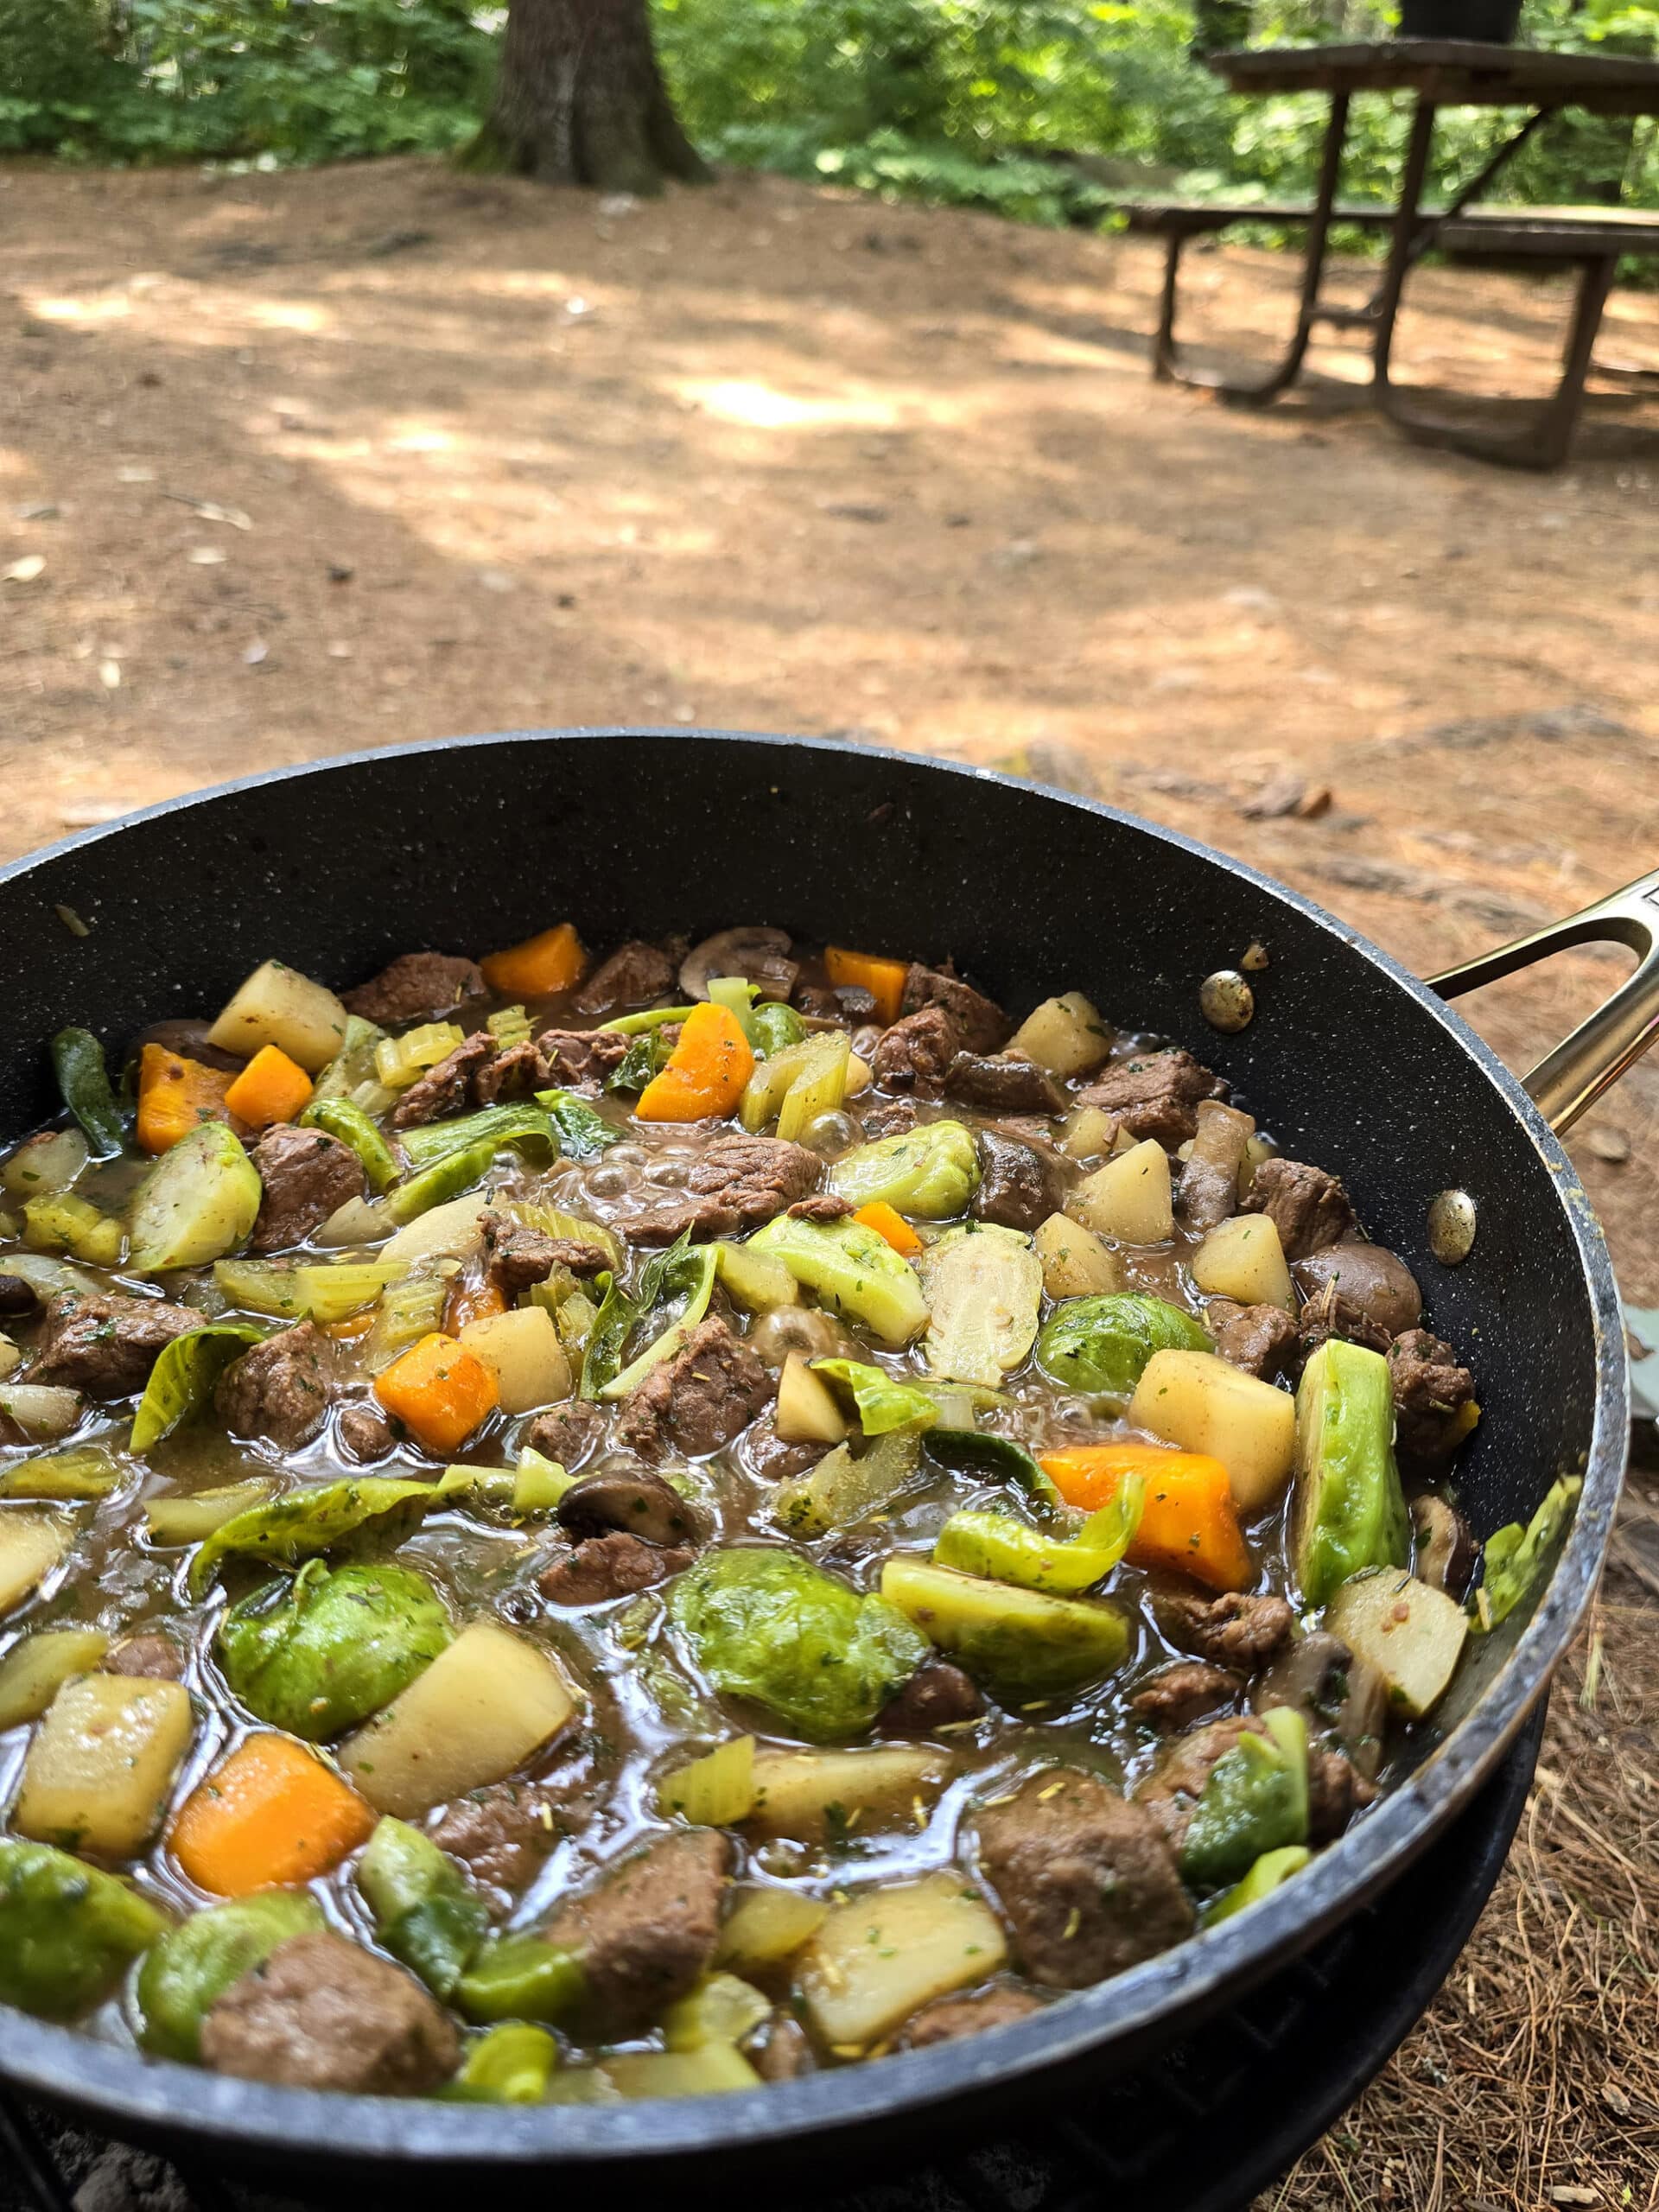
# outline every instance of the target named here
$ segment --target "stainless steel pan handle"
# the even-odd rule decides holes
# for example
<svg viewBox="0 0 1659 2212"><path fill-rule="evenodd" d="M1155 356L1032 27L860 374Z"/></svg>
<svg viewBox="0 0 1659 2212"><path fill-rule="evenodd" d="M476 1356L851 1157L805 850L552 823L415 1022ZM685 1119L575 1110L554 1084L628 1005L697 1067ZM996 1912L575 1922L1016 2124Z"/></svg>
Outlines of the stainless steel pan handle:
<svg viewBox="0 0 1659 2212"><path fill-rule="evenodd" d="M1626 945L1638 954L1637 968L1601 1006L1523 1078L1526 1090L1558 1134L1564 1132L1659 1039L1659 868L1583 910L1491 952L1427 979L1433 988L1449 1000L1514 973L1559 951L1587 942L1614 942Z"/></svg>

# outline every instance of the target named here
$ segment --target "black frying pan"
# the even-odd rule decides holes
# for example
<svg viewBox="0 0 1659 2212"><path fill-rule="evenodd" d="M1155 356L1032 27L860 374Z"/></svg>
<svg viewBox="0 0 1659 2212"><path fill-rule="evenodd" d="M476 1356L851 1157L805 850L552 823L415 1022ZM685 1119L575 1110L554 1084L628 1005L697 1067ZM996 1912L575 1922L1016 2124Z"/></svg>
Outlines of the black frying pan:
<svg viewBox="0 0 1659 2212"><path fill-rule="evenodd" d="M1459 1472L1459 1501L1480 1535L1531 1513L1559 1473L1584 1473L1579 1513L1548 1586L1466 1662L1444 1713L1444 1736L1409 1779L1312 1867L1246 1916L1019 2024L965 2041L723 2099L600 2107L490 2108L326 2096L254 2085L131 2055L0 2010L0 2073L28 2090L94 2113L112 2130L260 2166L323 2170L410 2163L397 2193L455 2164L606 2169L606 2187L740 2180L741 2171L878 2153L906 2135L987 2124L1018 2099L1121 2068L1244 1991L1392 1879L1468 1802L1541 1695L1593 1591L1618 1491L1628 1425L1625 1359L1611 1270L1599 1230L1560 1141L1524 1089L1426 986L1300 896L1187 839L1067 795L914 757L763 737L608 731L517 734L382 752L256 778L98 829L0 874L0 970L8 983L0 1132L20 1134L55 1109L43 1041L73 1021L115 1043L156 1019L213 1010L255 964L272 954L340 987L417 946L478 951L572 916L590 944L752 921L934 960L950 953L1016 1013L1057 988L1082 988L1116 1020L1164 1033L1222 1071L1290 1152L1340 1172L1369 1229L1417 1271L1433 1325L1474 1358L1484 1416ZM1617 936L1646 956L1631 984L1540 1071L1562 1125L1654 1036L1659 983L1659 875L1601 908L1441 981L1460 989L1585 936ZM1248 1027L1218 1034L1199 1013L1199 984L1257 943L1268 953ZM1446 1189L1471 1195L1478 1232L1460 1266L1433 1258L1429 1204Z"/></svg>

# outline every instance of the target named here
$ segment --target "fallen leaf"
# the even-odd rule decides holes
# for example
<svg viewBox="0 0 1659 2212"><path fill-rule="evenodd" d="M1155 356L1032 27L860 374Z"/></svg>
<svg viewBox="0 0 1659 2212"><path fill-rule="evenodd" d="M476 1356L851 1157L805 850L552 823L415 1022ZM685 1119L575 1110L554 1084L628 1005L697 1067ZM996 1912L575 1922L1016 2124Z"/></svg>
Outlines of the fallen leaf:
<svg viewBox="0 0 1659 2212"><path fill-rule="evenodd" d="M245 664L252 666L264 663L267 657L268 649L264 642L256 640L245 650L243 656Z"/></svg>
<svg viewBox="0 0 1659 2212"><path fill-rule="evenodd" d="M89 935L91 927L73 907L59 902L55 906L55 911L60 921L72 935L83 938Z"/></svg>
<svg viewBox="0 0 1659 2212"><path fill-rule="evenodd" d="M193 495L168 490L163 493L164 497L188 506L202 519L226 524L241 531L251 531L253 527L251 517L243 510Z"/></svg>
<svg viewBox="0 0 1659 2212"><path fill-rule="evenodd" d="M41 575L47 564L44 555L30 554L21 557L1 572L4 581L23 583L33 582Z"/></svg>
<svg viewBox="0 0 1659 2212"><path fill-rule="evenodd" d="M138 465L127 465L117 469L117 481L126 484L138 484L155 481L155 472L151 468Z"/></svg>
<svg viewBox="0 0 1659 2212"><path fill-rule="evenodd" d="M227 556L223 549L214 545L203 544L189 547L187 556L191 563L197 565L217 565L226 562Z"/></svg>
<svg viewBox="0 0 1659 2212"><path fill-rule="evenodd" d="M111 658L101 661L98 671L100 683L106 690L113 690L120 687L122 679L120 665L118 661Z"/></svg>
<svg viewBox="0 0 1659 2212"><path fill-rule="evenodd" d="M22 505L16 509L17 518L25 522L54 520L60 518L62 510L56 502L35 502Z"/></svg>

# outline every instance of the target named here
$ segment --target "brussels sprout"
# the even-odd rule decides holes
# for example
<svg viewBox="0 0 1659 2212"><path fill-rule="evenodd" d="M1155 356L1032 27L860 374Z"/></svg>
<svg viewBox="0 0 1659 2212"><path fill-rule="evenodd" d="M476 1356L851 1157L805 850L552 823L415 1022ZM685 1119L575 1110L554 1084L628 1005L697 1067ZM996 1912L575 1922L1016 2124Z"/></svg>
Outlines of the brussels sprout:
<svg viewBox="0 0 1659 2212"><path fill-rule="evenodd" d="M1008 1705L1017 1705L1070 1691L1119 1667L1128 1655L1132 1634L1122 1613L1106 1604L1059 1597L982 1579L900 1554L889 1558L882 1571L881 1592L938 1647Z"/></svg>
<svg viewBox="0 0 1659 2212"><path fill-rule="evenodd" d="M920 1445L914 1432L893 1432L879 1438L857 1459L845 1442L827 1453L810 1472L781 1484L772 1499L772 1514L778 1525L794 1536L809 1540L890 1507L917 1478L921 1467Z"/></svg>
<svg viewBox="0 0 1659 2212"><path fill-rule="evenodd" d="M151 1371L131 1429L130 1450L143 1454L205 1407L225 1369L243 1352L270 1333L273 1324L259 1322L214 1322L178 1336L165 1346Z"/></svg>
<svg viewBox="0 0 1659 2212"><path fill-rule="evenodd" d="M0 2000L46 2018L69 2020L104 1998L130 1962L163 1934L167 1923L153 1904L116 1878L48 1845L7 1840L0 1843Z"/></svg>
<svg viewBox="0 0 1659 2212"><path fill-rule="evenodd" d="M289 1565L370 1536L394 1543L413 1530L432 1503L435 1492L431 1484L365 1476L297 1490L238 1514L217 1527L201 1545L189 1569L188 1591L193 1599L202 1596L224 1557L237 1554Z"/></svg>
<svg viewBox="0 0 1659 2212"><path fill-rule="evenodd" d="M972 1133L958 1121L944 1119L852 1149L832 1166L828 1180L830 1189L857 1207L880 1201L905 1215L927 1219L944 1219L964 1213L981 1179L976 1150Z"/></svg>
<svg viewBox="0 0 1659 2212"><path fill-rule="evenodd" d="M253 1229L264 1193L259 1174L238 1139L221 1122L207 1121L189 1132L163 1154L140 1186L131 1210L130 1265L135 1274L144 1274L196 1266L223 1257L241 1244Z"/></svg>
<svg viewBox="0 0 1659 2212"><path fill-rule="evenodd" d="M276 1889L263 1891L199 1911L163 1936L143 1960L134 1990L140 2043L154 2055L189 2062L200 2060L201 2025L214 2004L244 1974L262 1963L283 1943L299 1935L321 1931L327 1924L321 1907L308 1891Z"/></svg>
<svg viewBox="0 0 1659 2212"><path fill-rule="evenodd" d="M488 1927L488 1908L451 1859L423 1833L389 1815L378 1821L358 1868L357 1882L374 1916L378 1939L395 1956L411 1967L441 1999L449 1999Z"/></svg>
<svg viewBox="0 0 1659 2212"><path fill-rule="evenodd" d="M1381 1354L1334 1337L1316 1350L1304 1370L1296 1401L1296 1468L1290 1548L1303 1595L1309 1606L1323 1605L1343 1582L1370 1567L1405 1567L1408 1558L1409 1523L1392 1446L1394 1410L1389 1364Z"/></svg>
<svg viewBox="0 0 1659 2212"><path fill-rule="evenodd" d="M895 1430L934 1426L940 1416L934 1399L911 1383L891 1376L872 1363L836 1357L815 1359L813 1370L844 1386L852 1395L864 1435L879 1436Z"/></svg>
<svg viewBox="0 0 1659 2212"><path fill-rule="evenodd" d="M831 1311L867 1324L887 1347L898 1350L918 1333L927 1321L927 1303L913 1268L874 1230L852 1218L822 1224L784 1214L777 1217L752 1237L748 1249L779 1260Z"/></svg>
<svg viewBox="0 0 1659 2212"><path fill-rule="evenodd" d="M397 1566L348 1567L332 1571L320 1560L313 1560L292 1580L269 1582L232 1607L221 1624L218 1639L221 1664L234 1695L258 1718L308 1740L321 1742L352 1726L384 1707L450 1643L451 1630L444 1605L425 1577Z"/></svg>
<svg viewBox="0 0 1659 2212"><path fill-rule="evenodd" d="M1014 1230L976 1222L947 1232L923 1256L920 1272L931 1315L925 1349L928 1367L935 1376L994 1387L1026 1358L1036 1337L1042 1291L1042 1268L1027 1236Z"/></svg>
<svg viewBox="0 0 1659 2212"><path fill-rule="evenodd" d="M534 1935L508 1935L486 1943L455 1985L454 2002L467 2018L481 2024L513 2018L561 2023L573 2016L588 1995L587 1976L576 1955Z"/></svg>
<svg viewBox="0 0 1659 2212"><path fill-rule="evenodd" d="M1037 1531L1007 1511L967 1510L951 1514L939 1532L932 1555L936 1563L973 1575L1062 1595L1078 1594L1102 1581L1120 1561L1137 1532L1144 1503L1145 1478L1131 1472L1108 1504L1089 1516L1074 1537L1065 1538Z"/></svg>
<svg viewBox="0 0 1659 2212"><path fill-rule="evenodd" d="M690 1655L715 1691L763 1705L809 1741L835 1741L862 1732L927 1656L928 1642L885 1599L860 1592L791 1552L742 1547L709 1553L674 1582L669 1599L670 1617Z"/></svg>
<svg viewBox="0 0 1659 2212"><path fill-rule="evenodd" d="M1192 1815L1179 1853L1180 1872L1188 1883L1205 1888L1237 1879L1265 1853L1306 1842L1308 1814L1308 1783L1306 1723L1299 1711L1278 1706L1262 1717L1267 1734L1246 1733L1216 1762Z"/></svg>
<svg viewBox="0 0 1659 2212"><path fill-rule="evenodd" d="M1525 1529L1515 1522L1496 1531L1485 1543L1482 1586L1473 1593L1476 1632L1484 1634L1497 1625L1526 1596L1544 1569L1547 1556L1560 1535L1583 1485L1580 1477L1560 1478L1552 1487Z"/></svg>
<svg viewBox="0 0 1659 2212"><path fill-rule="evenodd" d="M1211 1351L1211 1338L1192 1315L1164 1300L1142 1294L1117 1294L1073 1300L1061 1306L1043 1326L1035 1346L1038 1364L1051 1379L1074 1391L1124 1395L1131 1392L1153 1354L1163 1350Z"/></svg>

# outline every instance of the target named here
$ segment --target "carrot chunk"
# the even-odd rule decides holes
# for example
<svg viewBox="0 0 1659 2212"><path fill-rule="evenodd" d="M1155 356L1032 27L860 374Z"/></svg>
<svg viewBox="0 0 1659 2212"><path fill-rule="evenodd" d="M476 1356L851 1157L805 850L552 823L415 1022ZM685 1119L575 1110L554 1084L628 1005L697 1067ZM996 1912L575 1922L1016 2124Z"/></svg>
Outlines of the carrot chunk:
<svg viewBox="0 0 1659 2212"><path fill-rule="evenodd" d="M565 921L513 947L487 956L479 963L489 989L504 997L527 999L544 996L573 988L587 969L588 956L572 924Z"/></svg>
<svg viewBox="0 0 1659 2212"><path fill-rule="evenodd" d="M164 1153L206 1120L229 1120L228 1093L235 1079L227 1072L185 1058L152 1042L143 1046L139 1062L137 1135L140 1147L153 1155Z"/></svg>
<svg viewBox="0 0 1659 2212"><path fill-rule="evenodd" d="M924 1249L923 1241L915 1230L893 1207L886 1202L876 1200L868 1203L856 1211L853 1217L883 1238L892 1249L906 1258L912 1257Z"/></svg>
<svg viewBox="0 0 1659 2212"><path fill-rule="evenodd" d="M683 1025L681 1035L664 1068L642 1090L634 1112L639 1120L678 1122L729 1116L734 1112L754 1066L753 1054L735 1015L724 1006L708 1001L696 1006Z"/></svg>
<svg viewBox="0 0 1659 2212"><path fill-rule="evenodd" d="M877 1020L888 1027L900 1017L908 967L905 962L862 954L834 946L827 948L824 956L826 969L832 984L860 987L869 990L875 1001Z"/></svg>
<svg viewBox="0 0 1659 2212"><path fill-rule="evenodd" d="M458 1338L462 1329L472 1322L496 1317L508 1310L508 1300L498 1285L487 1281L452 1287L445 1303L442 1319L444 1333Z"/></svg>
<svg viewBox="0 0 1659 2212"><path fill-rule="evenodd" d="M1093 1510L1109 1503L1129 1472L1141 1473L1147 1484L1142 1519L1126 1557L1135 1566L1171 1569L1223 1591L1244 1589L1255 1580L1255 1570L1237 1519L1226 1466L1210 1455L1178 1452L1147 1444L1081 1446L1039 1454L1039 1462L1068 1503Z"/></svg>
<svg viewBox="0 0 1659 2212"><path fill-rule="evenodd" d="M231 1113L254 1129L296 1119L311 1098L314 1080L277 1046L268 1044L259 1050L229 1085L224 1102Z"/></svg>
<svg viewBox="0 0 1659 2212"><path fill-rule="evenodd" d="M331 1768L291 1738L273 1732L251 1735L199 1785L178 1811L168 1840L173 1854L187 1876L200 1888L219 1897L239 1897L265 1887L303 1883L327 1872L367 1837L375 1825L375 1813Z"/></svg>
<svg viewBox="0 0 1659 2212"><path fill-rule="evenodd" d="M374 1391L385 1411L401 1422L423 1450L435 1458L448 1458L495 1408L499 1395L495 1377L486 1366L451 1337L435 1331L421 1338L375 1380Z"/></svg>

